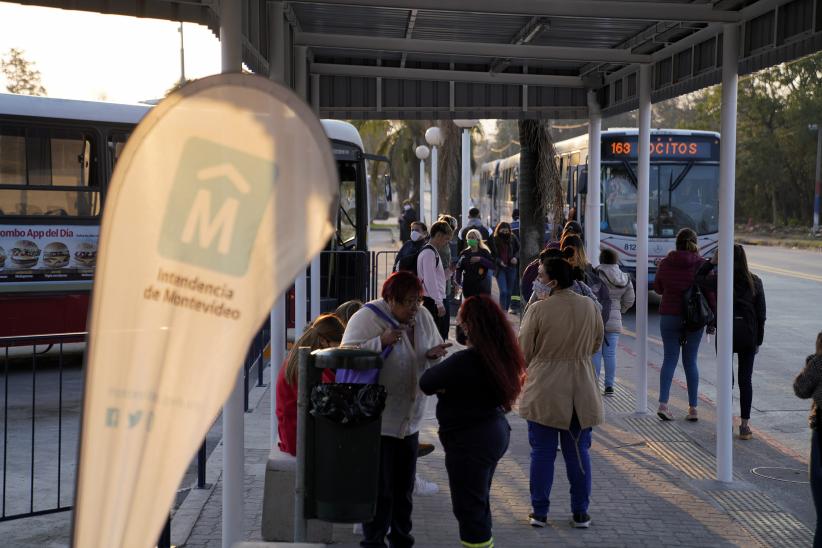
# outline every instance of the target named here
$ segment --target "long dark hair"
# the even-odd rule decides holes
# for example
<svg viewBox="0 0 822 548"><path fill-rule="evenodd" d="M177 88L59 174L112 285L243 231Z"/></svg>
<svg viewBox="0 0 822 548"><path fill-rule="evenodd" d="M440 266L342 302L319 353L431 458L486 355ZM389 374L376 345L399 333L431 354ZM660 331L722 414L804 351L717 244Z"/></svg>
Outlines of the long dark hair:
<svg viewBox="0 0 822 548"><path fill-rule="evenodd" d="M506 316L495 302L487 295L471 296L464 301L460 310L460 317L467 330L471 343L481 358L482 363L501 392L505 410L509 411L520 392L525 378L525 360L513 330Z"/></svg>
<svg viewBox="0 0 822 548"><path fill-rule="evenodd" d="M754 283L752 275L749 269L746 254L742 245L738 244L734 244L734 281L739 284L743 283L747 284L750 289L752 295L756 295L756 287Z"/></svg>

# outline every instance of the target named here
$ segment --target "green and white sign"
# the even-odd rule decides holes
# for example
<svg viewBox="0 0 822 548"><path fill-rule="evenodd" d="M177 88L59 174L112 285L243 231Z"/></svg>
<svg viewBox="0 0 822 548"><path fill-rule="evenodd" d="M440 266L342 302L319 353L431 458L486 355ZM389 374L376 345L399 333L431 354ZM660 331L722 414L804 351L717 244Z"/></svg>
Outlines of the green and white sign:
<svg viewBox="0 0 822 548"><path fill-rule="evenodd" d="M251 338L271 310L275 296L282 293L334 232L330 214L337 208L339 184L331 147L315 114L292 91L261 77L233 73L198 80L165 99L142 120L127 143L114 171L101 224L92 302L73 546L107 546L149 548L156 542L185 469L235 383Z"/></svg>

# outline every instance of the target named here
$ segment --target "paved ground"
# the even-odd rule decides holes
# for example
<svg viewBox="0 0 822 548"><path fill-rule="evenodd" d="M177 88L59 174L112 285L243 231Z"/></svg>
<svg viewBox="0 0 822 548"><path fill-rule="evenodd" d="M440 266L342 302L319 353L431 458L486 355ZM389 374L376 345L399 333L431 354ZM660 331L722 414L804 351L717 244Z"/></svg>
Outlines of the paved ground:
<svg viewBox="0 0 822 548"><path fill-rule="evenodd" d="M548 528L541 530L527 526L529 450L525 422L514 414L508 415L512 430L512 443L496 474L492 492L495 538L499 547L528 547L549 545L658 546L808 546L811 542L812 515L799 516L783 505L780 498L771 497L768 483L757 485L746 468L737 466L734 484L722 484L712 481L714 466L711 410L703 406L703 419L696 425L680 421L661 423L653 414L634 415L631 385L619 383L616 397L606 399L606 424L596 429L592 448L594 477L591 510L593 525L587 532L569 528L569 497L562 459L558 459ZM440 494L415 499L414 531L419 546L456 546L458 537L456 523L452 515L442 451L436 437L436 422L429 412L421 437L436 444L439 449L419 462L420 473L440 486ZM245 540L259 540L264 466L268 433L269 391L264 390L254 411L247 416ZM189 547L220 547L221 485L219 478L194 522L190 535L184 540L172 522L175 541ZM774 458L787 465L801 468L801 464L757 439L756 446L748 444L743 449L762 453L762 458ZM357 541L349 526L335 526L334 541L342 546L355 546ZM674 388L675 406L684 409L685 390L678 386ZM811 505L807 485L793 484L797 495ZM630 362L628 351L621 349L620 360ZM219 469L219 462L209 463L211 470ZM212 460L222 452L218 447ZM189 511L185 502L180 511Z"/></svg>

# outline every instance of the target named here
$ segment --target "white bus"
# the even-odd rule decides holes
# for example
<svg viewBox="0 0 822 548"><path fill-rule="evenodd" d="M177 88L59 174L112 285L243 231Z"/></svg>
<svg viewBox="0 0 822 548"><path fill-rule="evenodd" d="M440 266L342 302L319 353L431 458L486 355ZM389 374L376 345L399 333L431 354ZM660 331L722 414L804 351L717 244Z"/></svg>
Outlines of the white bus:
<svg viewBox="0 0 822 548"><path fill-rule="evenodd" d="M718 237L719 134L714 132L664 129L655 129L651 133L649 228L649 280L653 281L657 263L674 247L676 233L685 226L697 231L701 255L708 255L716 249ZM637 129L613 129L602 132L601 158L600 247L617 251L621 267L632 274L636 272L637 133ZM564 215L574 212L584 226L587 195L587 172L588 138L587 134L555 144L557 165L560 172L565 196ZM492 223L509 218L511 209L515 207L519 161L519 154L509 158L487 163L482 168L483 212Z"/></svg>

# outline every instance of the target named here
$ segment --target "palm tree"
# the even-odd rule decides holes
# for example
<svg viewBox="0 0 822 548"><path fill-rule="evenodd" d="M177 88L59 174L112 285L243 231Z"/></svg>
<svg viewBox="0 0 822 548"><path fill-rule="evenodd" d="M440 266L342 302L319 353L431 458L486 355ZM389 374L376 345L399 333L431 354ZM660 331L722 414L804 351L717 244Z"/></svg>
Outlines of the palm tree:
<svg viewBox="0 0 822 548"><path fill-rule="evenodd" d="M544 244L544 225L549 216L555 225L561 221L563 198L560 177L555 160L556 155L549 128L549 121L529 120L519 120L519 140L521 145L518 193L518 202L520 213L521 256L529 262L538 255Z"/></svg>

